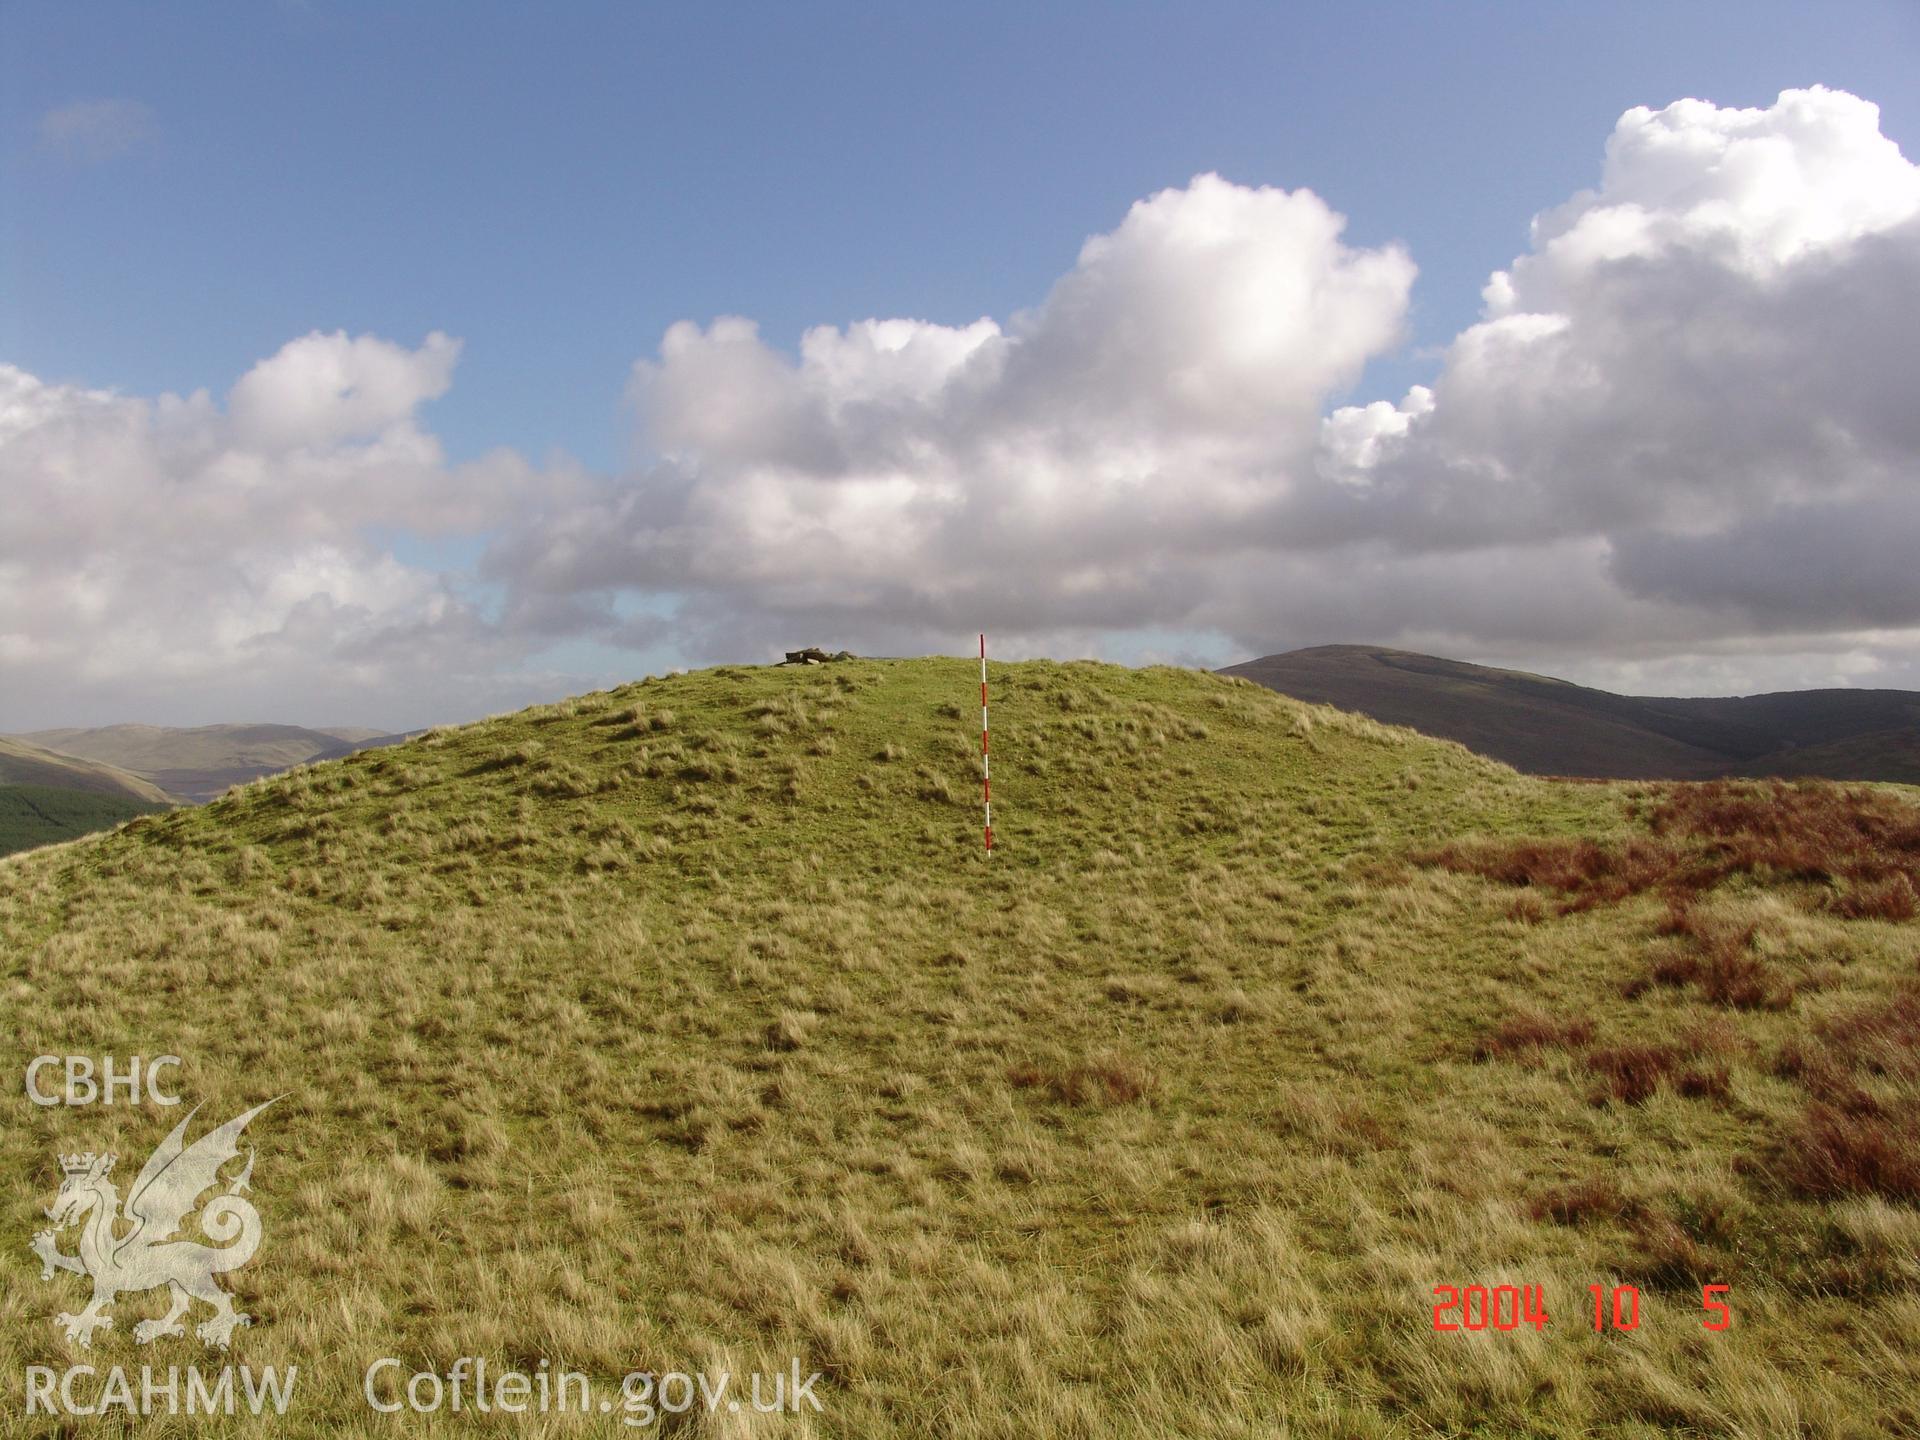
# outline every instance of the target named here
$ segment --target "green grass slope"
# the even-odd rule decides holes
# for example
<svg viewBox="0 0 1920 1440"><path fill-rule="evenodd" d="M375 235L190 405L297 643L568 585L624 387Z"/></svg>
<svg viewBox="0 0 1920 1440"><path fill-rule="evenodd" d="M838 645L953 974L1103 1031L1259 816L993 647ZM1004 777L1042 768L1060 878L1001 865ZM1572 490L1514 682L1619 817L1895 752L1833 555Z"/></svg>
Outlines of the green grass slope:
<svg viewBox="0 0 1920 1440"><path fill-rule="evenodd" d="M26 785L0 785L0 855L72 839L110 827L163 807L159 804L94 792Z"/></svg>
<svg viewBox="0 0 1920 1440"><path fill-rule="evenodd" d="M1913 1097L1905 1014L1916 952L1905 871L1739 859L1654 811L1646 788L1546 783L1435 742L1216 675L1041 662L993 667L995 857L980 853L975 666L930 660L700 672L636 684L310 768L65 848L0 861L0 933L12 1054L181 1055L177 1088L212 1124L284 1092L249 1133L265 1244L229 1281L257 1324L234 1335L233 1363L301 1367L286 1421L216 1420L191 1434L627 1433L617 1412L549 1421L373 1416L360 1387L376 1357L441 1372L463 1355L531 1370L543 1356L613 1387L630 1370L822 1371L819 1416L689 1415L678 1434L900 1436L1891 1435L1920 1426L1920 1226L1896 1141ZM131 1172L183 1111L36 1109L16 1094L0 1166L12 1274L0 1297L0 1367L221 1363L189 1340L136 1347L129 1331L162 1301L128 1295L91 1351L72 1348L50 1320L85 1299L77 1276L42 1283L27 1247L59 1182L58 1152L115 1148ZM1542 1332L1434 1333L1434 1286L1544 1285L1552 1321ZM1586 1317L1589 1284L1642 1286L1641 1327L1600 1336ZM1897 859L1907 803L1890 792L1850 802ZM1733 1284L1734 1329L1702 1331L1702 1277ZM1884 1040L1831 1125L1817 1104ZM1695 894L1683 906L1648 887L1686 862Z"/></svg>
<svg viewBox="0 0 1920 1440"><path fill-rule="evenodd" d="M0 785L23 785L84 792L153 804L166 804L170 797L155 784L109 764L56 753L16 739L0 736Z"/></svg>

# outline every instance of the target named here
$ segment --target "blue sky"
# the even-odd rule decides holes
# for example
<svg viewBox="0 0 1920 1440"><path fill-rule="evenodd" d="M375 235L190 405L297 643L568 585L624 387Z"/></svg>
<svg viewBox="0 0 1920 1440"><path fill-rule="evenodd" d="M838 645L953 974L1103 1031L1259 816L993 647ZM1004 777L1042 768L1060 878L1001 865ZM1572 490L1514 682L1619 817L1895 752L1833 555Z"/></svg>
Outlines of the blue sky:
<svg viewBox="0 0 1920 1440"><path fill-rule="evenodd" d="M624 460L630 424L620 405L626 369L676 320L748 314L782 347L812 324L900 314L957 324L1039 303L1086 236L1109 228L1135 199L1210 169L1242 183L1312 188L1349 217L1353 241L1405 240L1420 267L1409 352L1359 388L1385 394L1426 370L1411 349L1442 344L1474 317L1485 276L1523 248L1527 218L1595 177L1600 140L1625 108L1699 95L1723 105L1764 105L1785 87L1820 82L1876 100L1887 132L1912 156L1920 123L1920 10L1909 4L1830 7L1811 25L1804 4L1452 5L626 6L5 5L0 46L7 53L4 357L38 374L143 393L219 389L294 335L338 328L412 342L438 328L467 341L456 388L429 413L456 456L507 443L537 457L558 446L601 468ZM129 97L152 108L154 139L108 164L63 166L34 145L36 121L50 108L90 97Z"/></svg>
<svg viewBox="0 0 1920 1440"><path fill-rule="evenodd" d="M658 443L637 441L629 374L675 322L747 315L772 349L790 356L807 327L897 316L956 327L1040 308L1090 236L1114 231L1137 201L1211 171L1242 187L1309 188L1348 220L1343 243L1364 251L1399 243L1418 268L1397 342L1372 348L1318 403L1394 401L1441 370L1444 347L1479 318L1487 276L1529 250L1528 219L1599 181L1602 147L1624 111L1699 96L1722 108L1771 106L1783 90L1820 84L1878 104L1880 135L1920 154L1920 13L1911 4L1795 5L853 6L57 5L0 5L0 360L38 379L143 397L209 390L217 404L248 369L310 332L371 335L410 349L438 330L463 342L451 388L418 401L411 414L457 464L506 446L536 468L569 456L600 478L638 473ZM1033 643L1142 654L1138 636L1215 635L1208 658L1230 659L1260 638L1196 612L1007 622ZM353 532L495 608L512 587L501 564L474 571L500 528L449 535L361 518ZM469 708L568 679L580 657L611 665L604 635L585 625L544 652L509 646L465 668L519 677L514 687L445 690L445 704ZM1628 642L1565 646L1564 670L1604 678L1693 652L1649 622ZM157 678L100 688L75 675L72 709L160 704ZM1464 620L1447 632L1488 658L1557 654L1554 642L1476 632ZM581 581L605 616L634 611L637 599ZM1755 636L1721 634L1700 643L1725 657ZM678 572L647 591L682 595L691 572ZM242 704L247 688L220 681L208 694ZM1357 638L1320 629L1279 639ZM708 644L748 632L717 623Z"/></svg>

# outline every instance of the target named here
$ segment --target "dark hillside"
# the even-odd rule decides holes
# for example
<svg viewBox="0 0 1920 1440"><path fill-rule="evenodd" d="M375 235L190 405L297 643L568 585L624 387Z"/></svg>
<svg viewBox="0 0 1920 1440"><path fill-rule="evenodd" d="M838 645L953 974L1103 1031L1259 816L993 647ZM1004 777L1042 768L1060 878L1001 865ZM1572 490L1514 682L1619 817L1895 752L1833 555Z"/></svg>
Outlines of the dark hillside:
<svg viewBox="0 0 1920 1440"><path fill-rule="evenodd" d="M1641 697L1620 695L1548 677L1378 647L1344 645L1315 647L1260 658L1225 670L1303 700L1333 705L1459 743L1529 773L1603 778L1703 779L1729 775L1818 775L1839 780L1913 780L1912 740L1920 734L1920 694L1905 691L1831 689L1721 698Z"/></svg>

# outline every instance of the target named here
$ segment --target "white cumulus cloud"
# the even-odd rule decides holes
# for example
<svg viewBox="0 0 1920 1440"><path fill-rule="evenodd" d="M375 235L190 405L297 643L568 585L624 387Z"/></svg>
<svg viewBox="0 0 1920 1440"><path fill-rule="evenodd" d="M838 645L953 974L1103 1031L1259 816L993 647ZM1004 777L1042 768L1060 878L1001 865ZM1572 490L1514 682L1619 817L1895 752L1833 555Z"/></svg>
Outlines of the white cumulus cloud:
<svg viewBox="0 0 1920 1440"><path fill-rule="evenodd" d="M508 452L452 467L413 416L418 404L446 389L458 344L436 334L415 350L372 337L313 334L291 343L240 378L222 406L205 392L149 400L43 381L13 366L0 369L0 656L10 728L96 718L225 713L230 718L432 714L435 706L470 710L502 684L489 670L523 658L527 645L462 598L446 576L403 562L371 534L401 528L419 536L487 533L565 486L565 476L538 473Z"/></svg>
<svg viewBox="0 0 1920 1440"><path fill-rule="evenodd" d="M1920 518L1920 407L1913 403L1920 355L1920 174L1879 131L1877 108L1844 92L1787 91L1772 108L1723 110L1695 99L1625 114L1608 145L1602 183L1535 221L1533 249L1488 284L1486 318L1453 341L1431 393L1410 407L1343 408L1327 421L1328 451L1346 491L1314 514L1314 534L1330 542L1382 542L1401 554L1590 538L1613 612L1656 601L1680 644L1731 645L1765 634L1876 632L1920 628L1920 569L1895 552Z"/></svg>
<svg viewBox="0 0 1920 1440"><path fill-rule="evenodd" d="M267 453L320 448L408 429L418 405L446 394L460 350L459 343L435 331L418 350L410 351L370 335L355 337L339 333L315 333L287 344L274 356L257 364L230 390L227 409L236 440Z"/></svg>
<svg viewBox="0 0 1920 1440"><path fill-rule="evenodd" d="M202 718L275 713L354 718L376 697L409 693L408 719L523 694L544 648L580 638L711 661L817 642L885 654L948 648L979 627L1017 651L1242 655L1313 642L1374 640L1565 673L1596 683L1691 691L1836 682L1920 685L1920 404L1920 173L1881 132L1874 105L1816 87L1746 110L1690 100L1621 117L1592 186L1535 219L1527 249L1487 281L1483 317L1449 342L1430 385L1330 410L1403 336L1416 267L1402 247L1348 244L1342 217L1320 196L1203 176L1135 203L1030 309L958 326L900 317L814 327L788 352L740 316L676 323L628 379L646 460L627 475L591 476L502 453L452 466L420 413L451 386L460 344L437 333L411 349L374 336L309 334L259 363L227 393L137 399L0 371L0 690L43 707L7 722L155 715L162 700L191 690ZM487 538L477 574L442 574L395 534Z"/></svg>
<svg viewBox="0 0 1920 1440"><path fill-rule="evenodd" d="M983 624L1016 633L1035 650L1145 629L1214 635L1223 651L1243 653L1326 639L1390 639L1562 668L1747 663L1771 637L1797 655L1831 653L1836 679L1883 669L1915 679L1910 636L1920 629L1920 579L1887 536L1912 534L1920 441L1920 173L1881 132L1873 104L1816 87L1746 110L1693 100L1625 113L1607 143L1598 183L1534 220L1530 248L1487 282L1485 317L1448 344L1436 379L1395 402L1326 407L1400 337L1415 267L1402 249L1349 247L1338 214L1312 192L1245 187L1210 174L1137 203L1030 311L958 328L899 318L811 330L789 358L741 318L675 325L631 387L654 465L606 484L593 502L495 548L490 573L533 594L626 589L674 594L693 654L765 651L801 634L903 650L938 646Z"/></svg>
<svg viewBox="0 0 1920 1440"><path fill-rule="evenodd" d="M1400 248L1357 249L1342 242L1343 219L1312 192L1242 187L1210 174L1137 203L1114 231L1088 239L1075 266L1032 311L958 327L895 318L808 331L793 359L774 349L742 318L673 326L655 359L636 366L631 391L659 463L639 477L609 485L598 502L500 546L492 572L538 590L649 589L687 594L686 619L736 643L764 644L809 616L871 634L917 627L927 637L997 616L1029 627L1128 626L1179 618L1205 590L1211 566L1261 533L1311 460L1325 401L1399 340L1415 266Z"/></svg>

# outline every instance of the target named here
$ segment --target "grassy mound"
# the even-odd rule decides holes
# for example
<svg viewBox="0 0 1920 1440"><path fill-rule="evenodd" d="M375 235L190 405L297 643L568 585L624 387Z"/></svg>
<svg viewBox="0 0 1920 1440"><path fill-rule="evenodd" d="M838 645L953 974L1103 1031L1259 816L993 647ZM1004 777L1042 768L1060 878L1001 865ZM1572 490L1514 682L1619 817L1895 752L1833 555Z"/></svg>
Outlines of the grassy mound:
<svg viewBox="0 0 1920 1440"><path fill-rule="evenodd" d="M1730 806L1667 787L1561 784L1524 777L1460 749L1204 673L1034 662L994 670L995 858L980 854L974 666L933 660L710 671L641 683L298 771L80 844L0 863L0 929L14 1054L180 1054L179 1091L214 1123L285 1091L252 1131L265 1244L229 1281L258 1324L235 1335L234 1361L301 1367L284 1433L417 1433L366 1408L361 1375L378 1356L441 1373L460 1355L532 1370L543 1356L615 1387L629 1370L823 1371L819 1416L689 1415L692 1433L993 1436L1529 1434L1880 1435L1920 1425L1920 1223L1903 1154L1919 1079L1914 926L1874 897L1896 886L1906 791L1858 802L1875 861L1780 869L1761 842L1711 833ZM117 1149L137 1165L183 1111L38 1109L18 1098L0 1169L17 1268L0 1298L0 1366L219 1363L185 1340L134 1346L132 1322L164 1308L159 1294L125 1297L92 1351L71 1350L49 1319L85 1299L77 1276L42 1285L27 1249L67 1151ZM1551 1323L1500 1334L1434 1333L1434 1286L1544 1286ZM1642 1287L1638 1330L1594 1334L1588 1285ZM518 1433L633 1433L596 1415L499 1424ZM1704 1332L1700 1285L1730 1283L1734 1328ZM1715 966L1759 966L1755 1004ZM1667 883L1714 863L1712 883Z"/></svg>

